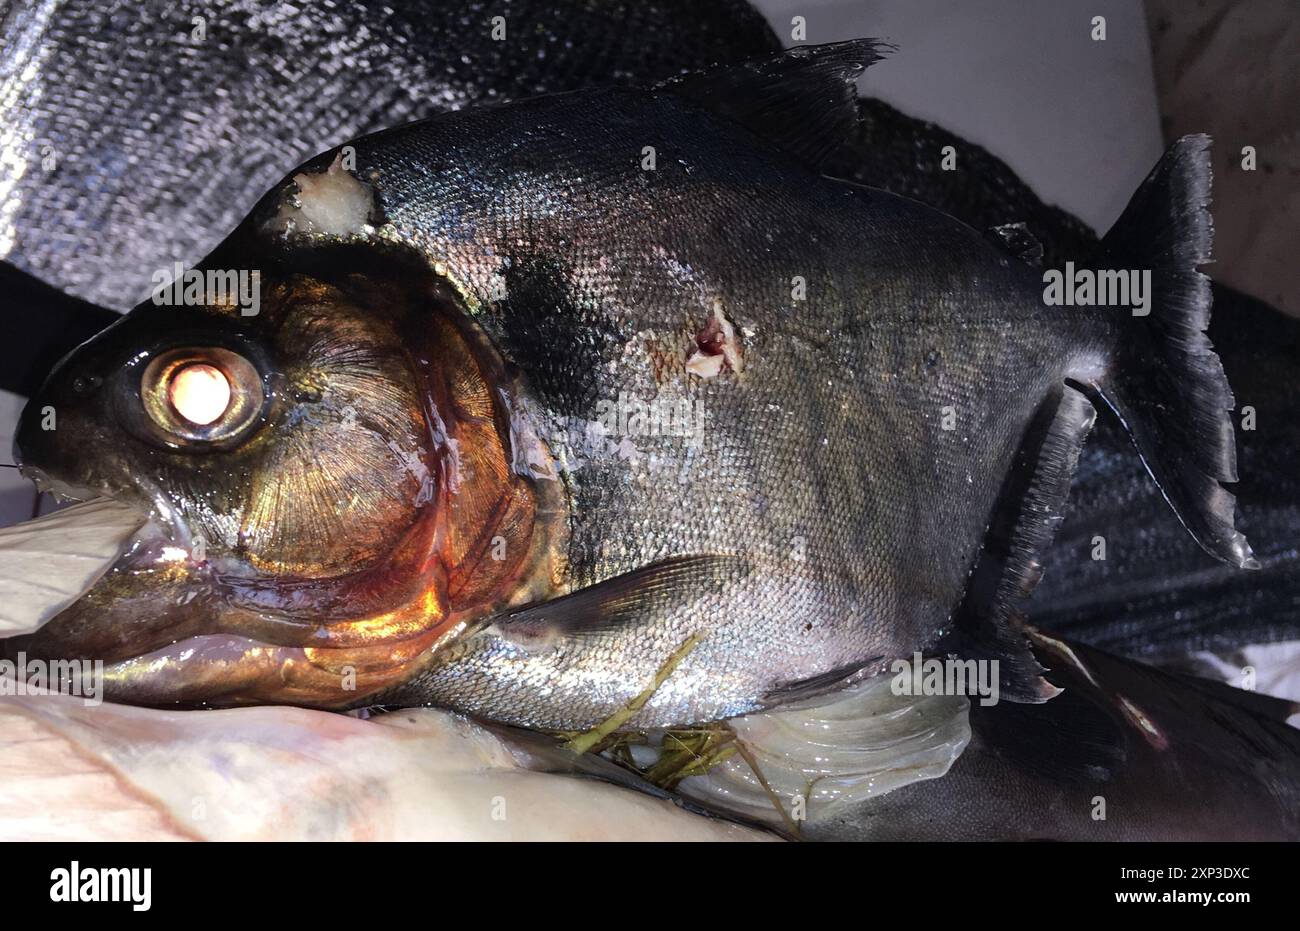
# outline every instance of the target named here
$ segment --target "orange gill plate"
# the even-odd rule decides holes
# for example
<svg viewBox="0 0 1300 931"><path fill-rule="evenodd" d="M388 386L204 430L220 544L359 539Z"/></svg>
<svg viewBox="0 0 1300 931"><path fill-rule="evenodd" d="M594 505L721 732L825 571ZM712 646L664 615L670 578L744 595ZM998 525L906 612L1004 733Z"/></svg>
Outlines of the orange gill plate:
<svg viewBox="0 0 1300 931"><path fill-rule="evenodd" d="M516 463L550 461L550 453L512 405L517 393L493 347L454 309L431 313L411 313L416 335L406 343L424 405L416 414L427 434L435 490L380 563L351 573L313 576L308 552L285 551L300 573L292 578L219 576L224 602L215 623L184 624L191 636L146 654L110 663L105 670L110 697L145 703L239 704L270 701L333 708L354 706L409 677L433 654L470 629L472 621L557 590L559 566L557 535L563 529L560 481L521 473ZM319 295L318 283L298 280L287 288L299 300L304 288ZM449 302L442 282L433 282L434 303L444 308Z"/></svg>

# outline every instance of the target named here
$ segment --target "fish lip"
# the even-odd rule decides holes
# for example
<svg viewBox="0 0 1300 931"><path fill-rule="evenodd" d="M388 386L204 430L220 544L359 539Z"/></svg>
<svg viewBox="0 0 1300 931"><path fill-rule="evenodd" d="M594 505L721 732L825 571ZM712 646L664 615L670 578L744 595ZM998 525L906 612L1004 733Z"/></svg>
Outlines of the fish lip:
<svg viewBox="0 0 1300 931"><path fill-rule="evenodd" d="M120 495L104 488L74 484L52 477L39 467L24 463L19 468L19 472L33 483L40 492L51 494L58 503L83 502L98 498L106 498L140 514L144 518L144 522L136 534L137 538L151 526L165 535L169 542L188 550L193 544L192 534L184 521L180 519L175 509L155 484L145 482L136 487L151 501L151 507L146 510L136 502L125 500Z"/></svg>
<svg viewBox="0 0 1300 931"><path fill-rule="evenodd" d="M44 470L29 464L21 464L18 472L24 477L33 482L39 492L51 494L59 502L84 502L98 497L117 498L105 490L75 484L51 477Z"/></svg>

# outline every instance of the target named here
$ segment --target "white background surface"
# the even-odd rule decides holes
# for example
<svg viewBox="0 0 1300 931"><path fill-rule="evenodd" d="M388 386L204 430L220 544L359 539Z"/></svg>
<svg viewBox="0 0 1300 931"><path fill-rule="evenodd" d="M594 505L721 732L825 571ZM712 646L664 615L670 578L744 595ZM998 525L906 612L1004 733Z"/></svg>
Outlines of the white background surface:
<svg viewBox="0 0 1300 931"><path fill-rule="evenodd" d="M805 16L809 44L866 36L893 41L899 51L869 69L861 83L862 93L880 98L912 116L931 120L1002 157L1045 201L1068 209L1102 232L1111 225L1163 150L1144 7L1139 0L756 0L784 44L791 45L791 17ZM1092 17L1105 16L1107 40L1092 41Z"/></svg>

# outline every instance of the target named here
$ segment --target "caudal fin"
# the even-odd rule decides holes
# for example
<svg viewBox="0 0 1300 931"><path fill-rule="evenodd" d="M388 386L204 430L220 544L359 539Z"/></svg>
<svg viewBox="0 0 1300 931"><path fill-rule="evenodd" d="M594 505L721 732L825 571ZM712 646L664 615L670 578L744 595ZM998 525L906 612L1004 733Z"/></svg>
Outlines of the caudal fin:
<svg viewBox="0 0 1300 931"><path fill-rule="evenodd" d="M1204 549L1219 558L1244 568L1259 568L1245 536L1234 528L1235 498L1220 483L1237 481L1235 439L1230 415L1235 403L1222 366L1206 335L1211 305L1210 280L1196 268L1210 259L1212 237L1210 139L1205 135L1188 135L1173 143L1137 191L1118 221L1102 240L1104 267L1151 271L1149 315L1126 320L1118 363L1096 386L1105 402L1124 423L1146 467L1181 521Z"/></svg>

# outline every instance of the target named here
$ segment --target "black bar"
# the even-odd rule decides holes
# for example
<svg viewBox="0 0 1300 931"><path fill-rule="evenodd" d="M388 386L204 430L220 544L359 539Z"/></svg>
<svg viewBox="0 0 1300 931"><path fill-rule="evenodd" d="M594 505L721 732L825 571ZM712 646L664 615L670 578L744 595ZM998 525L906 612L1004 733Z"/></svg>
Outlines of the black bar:
<svg viewBox="0 0 1300 931"><path fill-rule="evenodd" d="M282 914L299 919L315 913L339 921L350 913L371 923L415 911L429 924L495 919L569 915L573 920L642 921L665 909L710 925L722 917L775 908L817 926L836 915L856 916L855 925L1001 916L1006 922L1036 924L1050 918L1097 912L1179 918L1193 912L1231 920L1246 908L1263 905L1279 916L1296 900L1294 844L909 844L817 845L810 844L556 845L544 851L520 845L371 844L346 846L266 844L9 844L5 845L5 914L10 920L34 910L63 916L111 913L129 920L142 915L130 902L52 902L58 870L97 868L150 868L148 913L166 918L260 919ZM1250 901L1186 901L1207 892L1213 897L1247 895ZM1133 892L1154 898L1149 902L1127 900Z"/></svg>

